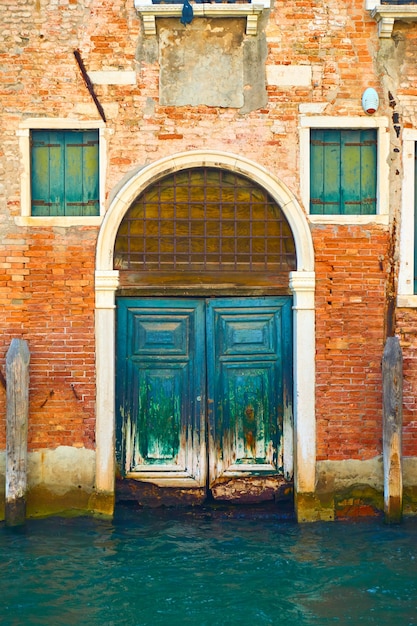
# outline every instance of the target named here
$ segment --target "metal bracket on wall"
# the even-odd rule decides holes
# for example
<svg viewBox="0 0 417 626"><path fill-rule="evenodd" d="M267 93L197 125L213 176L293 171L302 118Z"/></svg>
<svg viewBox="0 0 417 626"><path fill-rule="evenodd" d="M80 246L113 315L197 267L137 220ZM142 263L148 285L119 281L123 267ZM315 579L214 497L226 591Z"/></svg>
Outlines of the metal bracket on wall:
<svg viewBox="0 0 417 626"><path fill-rule="evenodd" d="M105 114L103 108L98 99L96 94L95 94L93 85L88 75L86 70L79 50L74 50L74 55L81 72L86 86L92 98L103 121L106 123L106 119Z"/></svg>

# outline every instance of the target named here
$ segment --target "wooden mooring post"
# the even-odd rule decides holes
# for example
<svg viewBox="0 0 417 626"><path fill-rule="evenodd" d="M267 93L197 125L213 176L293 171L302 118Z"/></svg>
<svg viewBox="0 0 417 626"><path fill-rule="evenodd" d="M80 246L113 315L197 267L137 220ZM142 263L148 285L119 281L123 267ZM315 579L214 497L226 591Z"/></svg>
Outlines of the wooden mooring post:
<svg viewBox="0 0 417 626"><path fill-rule="evenodd" d="M27 446L29 391L29 367L30 355L27 341L19 339L13 339L7 353L6 360L7 405L6 412L6 482L5 505L5 522L7 526L17 526L25 523L26 513L27 467Z"/></svg>
<svg viewBox="0 0 417 626"><path fill-rule="evenodd" d="M383 454L384 476L384 504L385 522L390 523L396 523L402 520L402 502L403 496L402 473L402 416L403 363L401 347L397 337L387 337L382 362L383 394Z"/></svg>

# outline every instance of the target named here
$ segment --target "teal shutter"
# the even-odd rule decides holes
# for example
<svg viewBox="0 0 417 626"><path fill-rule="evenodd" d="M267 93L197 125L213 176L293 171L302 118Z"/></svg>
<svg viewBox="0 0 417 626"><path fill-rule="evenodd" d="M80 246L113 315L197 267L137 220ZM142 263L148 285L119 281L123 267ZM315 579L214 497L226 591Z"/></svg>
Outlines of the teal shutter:
<svg viewBox="0 0 417 626"><path fill-rule="evenodd" d="M348 215L356 215L361 213L361 156L360 131L354 130L348 133L341 134L341 152L344 156L341 159L341 176L340 213Z"/></svg>
<svg viewBox="0 0 417 626"><path fill-rule="evenodd" d="M375 129L361 130L361 187L362 191L361 202L362 214L376 214L377 210L377 132Z"/></svg>
<svg viewBox="0 0 417 626"><path fill-rule="evenodd" d="M311 130L311 154L310 158L311 168L310 174L311 184L311 214L335 214L340 213L340 132L329 130Z"/></svg>
<svg viewBox="0 0 417 626"><path fill-rule="evenodd" d="M31 181L32 205L32 216L84 216L99 215L99 170L98 131L32 131Z"/></svg>
<svg viewBox="0 0 417 626"><path fill-rule="evenodd" d="M98 156L98 134L95 130L85 132L65 132L65 152L66 156L65 179L66 198L65 203L65 216L77 215L90 216L99 214Z"/></svg>
<svg viewBox="0 0 417 626"><path fill-rule="evenodd" d="M34 131L32 134L32 164L31 171L32 183L31 187L32 199L32 215L37 216L64 215L64 167L65 163L64 154L64 148L61 133L46 131Z"/></svg>
<svg viewBox="0 0 417 626"><path fill-rule="evenodd" d="M313 130L311 132L310 169L310 214L336 214L349 215L376 214L376 183L377 145L375 129L357 130Z"/></svg>

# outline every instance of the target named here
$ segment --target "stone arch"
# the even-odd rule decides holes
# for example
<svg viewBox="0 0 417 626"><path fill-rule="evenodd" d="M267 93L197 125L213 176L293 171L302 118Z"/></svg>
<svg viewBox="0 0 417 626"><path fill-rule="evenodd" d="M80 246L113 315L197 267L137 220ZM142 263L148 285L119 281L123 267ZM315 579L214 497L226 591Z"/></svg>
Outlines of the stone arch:
<svg viewBox="0 0 417 626"><path fill-rule="evenodd" d="M271 174L263 167L245 158L227 153L211 151L191 151L165 158L139 169L118 189L111 200L110 206L103 221L100 231L97 246L96 269L100 271L108 271L113 269L113 248L119 226L127 210L138 195L148 186L157 179L170 173L191 167L201 167L206 166L215 167L236 172L246 176L264 188L276 201L281 208L290 225L295 241L297 257L297 271L310 272L314 271L314 253L310 231L306 217L301 207L294 196L282 182Z"/></svg>
<svg viewBox="0 0 417 626"><path fill-rule="evenodd" d="M284 183L270 173L263 167L243 157L229 153L214 151L191 151L164 158L139 169L121 183L114 192L107 212L100 229L97 243L95 284L96 296L96 360L97 382L96 415L96 510L107 510L113 506L115 466L115 386L114 382L115 374L115 293L118 286L118 271L113 269L113 249L119 226L126 212L140 193L156 180L173 172L192 167L215 167L239 173L256 182L268 192L281 208L292 230L296 248L297 270L290 273L290 285L294 301L294 425L295 489L298 494L314 492L315 474L315 425L314 364L315 346L314 305L314 252L311 234L306 216L295 197Z"/></svg>

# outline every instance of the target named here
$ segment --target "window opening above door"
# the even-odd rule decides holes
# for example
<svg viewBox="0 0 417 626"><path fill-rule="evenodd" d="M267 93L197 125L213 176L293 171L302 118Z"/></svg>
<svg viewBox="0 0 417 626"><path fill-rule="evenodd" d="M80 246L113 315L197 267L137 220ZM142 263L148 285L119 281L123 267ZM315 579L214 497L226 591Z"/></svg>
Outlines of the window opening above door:
<svg viewBox="0 0 417 626"><path fill-rule="evenodd" d="M288 273L296 268L296 256L294 240L290 227L282 211L273 198L262 188L248 179L233 172L204 167L183 170L161 179L147 189L135 200L122 221L116 238L114 260L116 270L142 276L167 274L194 282L196 275L218 282L220 272L223 277L229 273L233 282L239 281L239 275L247 280L249 276L275 276L275 282L288 285Z"/></svg>

